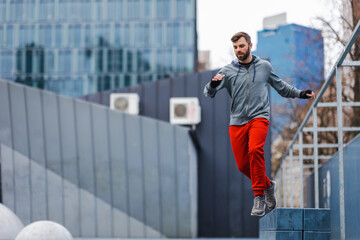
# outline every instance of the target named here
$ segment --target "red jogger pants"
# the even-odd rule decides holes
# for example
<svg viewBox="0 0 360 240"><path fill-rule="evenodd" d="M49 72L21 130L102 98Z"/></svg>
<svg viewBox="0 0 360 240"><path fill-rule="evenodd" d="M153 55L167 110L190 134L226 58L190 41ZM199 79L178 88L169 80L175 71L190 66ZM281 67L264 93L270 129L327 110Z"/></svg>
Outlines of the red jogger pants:
<svg viewBox="0 0 360 240"><path fill-rule="evenodd" d="M237 126L232 124L229 128L229 133L231 141L232 148L235 158L238 167L241 172L251 179L252 184L252 188L255 196L264 196L264 192L271 184L269 179L266 175L265 166L264 150L263 149L265 142L268 130L269 124L268 120L264 118L257 118L252 120L245 125Z"/></svg>

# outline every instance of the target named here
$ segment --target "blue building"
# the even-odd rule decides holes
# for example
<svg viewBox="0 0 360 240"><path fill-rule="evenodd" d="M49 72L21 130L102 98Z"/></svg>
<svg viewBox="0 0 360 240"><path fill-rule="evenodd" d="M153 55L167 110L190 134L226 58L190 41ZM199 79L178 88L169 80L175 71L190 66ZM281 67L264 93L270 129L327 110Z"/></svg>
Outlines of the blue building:
<svg viewBox="0 0 360 240"><path fill-rule="evenodd" d="M258 40L255 54L263 58L268 60L272 63L275 73L290 84L295 86L299 89L303 90L308 89L315 89L324 79L324 52L323 39L321 35L321 31L315 29L302 26L295 24L284 24L271 29L266 29L258 32ZM276 124L280 127L291 123L281 115L289 108L285 107L289 100L281 97L272 87L270 91L272 111L272 122Z"/></svg>
<svg viewBox="0 0 360 240"><path fill-rule="evenodd" d="M0 0L0 78L22 83L70 96L78 96L105 90L122 87L174 76L180 73L194 71L197 48L196 39L196 0L42 0Z"/></svg>

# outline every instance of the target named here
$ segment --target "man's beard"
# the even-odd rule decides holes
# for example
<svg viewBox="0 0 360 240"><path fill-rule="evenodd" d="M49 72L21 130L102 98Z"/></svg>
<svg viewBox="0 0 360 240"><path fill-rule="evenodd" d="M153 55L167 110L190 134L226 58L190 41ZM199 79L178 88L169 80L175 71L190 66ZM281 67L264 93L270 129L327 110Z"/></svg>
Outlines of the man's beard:
<svg viewBox="0 0 360 240"><path fill-rule="evenodd" d="M238 60L243 61L247 59L250 53L250 49L249 46L245 54L242 56L239 55L237 56Z"/></svg>

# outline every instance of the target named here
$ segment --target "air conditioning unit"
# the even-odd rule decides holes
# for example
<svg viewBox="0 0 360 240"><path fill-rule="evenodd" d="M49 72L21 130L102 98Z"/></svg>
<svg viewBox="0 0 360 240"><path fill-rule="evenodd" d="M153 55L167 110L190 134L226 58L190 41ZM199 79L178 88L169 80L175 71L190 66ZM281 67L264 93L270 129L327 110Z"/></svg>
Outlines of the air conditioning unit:
<svg viewBox="0 0 360 240"><path fill-rule="evenodd" d="M187 125L194 125L200 123L201 119L201 107L200 107L198 98L194 97L189 97L185 98L170 98L170 123L172 124Z"/></svg>
<svg viewBox="0 0 360 240"><path fill-rule="evenodd" d="M139 114L139 95L135 93L114 93L110 94L110 109L122 111L122 112L130 114L137 115Z"/></svg>

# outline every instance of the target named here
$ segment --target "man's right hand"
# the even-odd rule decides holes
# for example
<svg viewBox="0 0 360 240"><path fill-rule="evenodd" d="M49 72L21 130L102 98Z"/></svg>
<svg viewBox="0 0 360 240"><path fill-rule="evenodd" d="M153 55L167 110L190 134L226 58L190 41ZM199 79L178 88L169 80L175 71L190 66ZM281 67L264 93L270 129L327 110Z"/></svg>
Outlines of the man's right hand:
<svg viewBox="0 0 360 240"><path fill-rule="evenodd" d="M220 81L224 79L225 77L225 75L218 74L214 76L211 81Z"/></svg>

